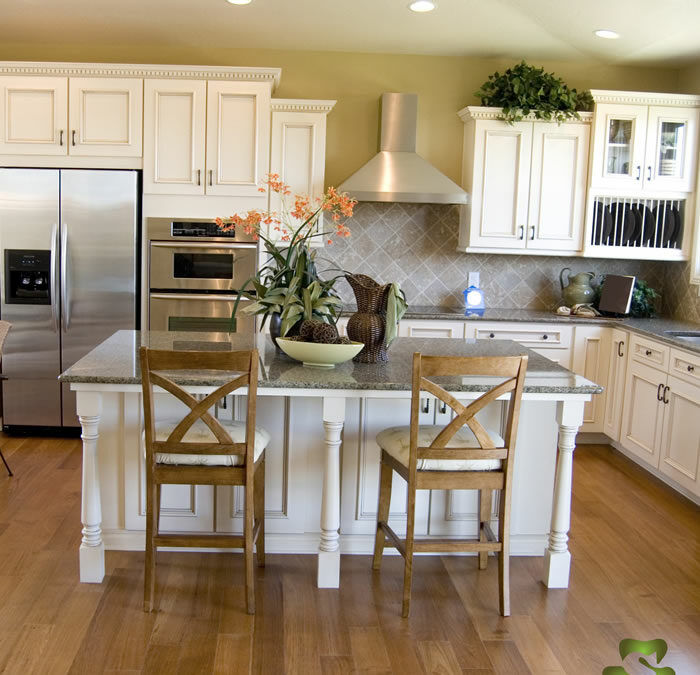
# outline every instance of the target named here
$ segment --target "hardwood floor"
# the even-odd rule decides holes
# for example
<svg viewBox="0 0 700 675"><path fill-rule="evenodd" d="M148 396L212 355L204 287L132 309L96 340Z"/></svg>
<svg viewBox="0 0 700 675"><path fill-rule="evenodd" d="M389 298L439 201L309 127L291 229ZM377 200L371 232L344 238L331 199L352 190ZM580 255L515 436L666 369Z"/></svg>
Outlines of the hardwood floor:
<svg viewBox="0 0 700 675"><path fill-rule="evenodd" d="M343 556L340 591L315 589L315 557L268 555L266 568L257 575L257 615L246 615L242 554L158 553L157 613L142 612L143 553L107 552L107 577L102 585L78 584L77 549L80 539L80 442L75 439L0 438L0 443L16 475L10 480L0 470L0 673L21 675L246 673L322 675L353 673L570 674L600 674L605 666L621 665L617 644L622 638L664 639L670 648L660 665L674 668L677 675L700 673L700 511L606 446L581 446L575 454L571 550L574 556L571 588L548 592L540 583L541 558L512 558L511 618L499 617L495 560L481 573L474 557L417 557L415 564L411 619L401 619L402 558L386 557L381 574L371 572L371 556ZM632 655L624 661L629 674L652 672L632 662Z"/></svg>

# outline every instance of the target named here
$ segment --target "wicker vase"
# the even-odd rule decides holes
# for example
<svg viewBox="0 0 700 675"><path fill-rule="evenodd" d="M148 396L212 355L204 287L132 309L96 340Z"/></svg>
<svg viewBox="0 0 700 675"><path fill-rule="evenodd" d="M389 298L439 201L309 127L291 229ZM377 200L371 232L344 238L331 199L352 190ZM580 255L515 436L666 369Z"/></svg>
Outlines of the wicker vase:
<svg viewBox="0 0 700 675"><path fill-rule="evenodd" d="M374 363L388 360L387 352L384 345L385 329L385 298L391 284L381 285L366 275L355 274L345 276L355 294L358 311L351 316L347 325L347 335L351 340L362 342L366 345L352 360L362 363Z"/></svg>

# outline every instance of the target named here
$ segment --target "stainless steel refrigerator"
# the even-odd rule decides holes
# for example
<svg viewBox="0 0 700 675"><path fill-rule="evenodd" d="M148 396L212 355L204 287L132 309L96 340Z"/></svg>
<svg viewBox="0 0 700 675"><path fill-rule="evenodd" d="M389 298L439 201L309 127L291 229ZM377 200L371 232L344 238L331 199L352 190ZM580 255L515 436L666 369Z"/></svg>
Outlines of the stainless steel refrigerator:
<svg viewBox="0 0 700 675"><path fill-rule="evenodd" d="M10 431L24 427L77 427L75 394L57 380L58 375L119 329L136 328L138 288L139 181L137 171L30 169L0 169L0 318L11 322L12 327L3 351L2 372L8 379L3 382L2 408L3 428Z"/></svg>

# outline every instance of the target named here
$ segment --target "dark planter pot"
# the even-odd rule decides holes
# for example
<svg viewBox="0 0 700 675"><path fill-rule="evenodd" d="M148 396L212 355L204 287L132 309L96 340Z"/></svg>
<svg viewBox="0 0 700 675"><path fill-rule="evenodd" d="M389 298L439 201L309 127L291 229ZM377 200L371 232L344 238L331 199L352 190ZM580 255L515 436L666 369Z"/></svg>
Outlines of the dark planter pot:
<svg viewBox="0 0 700 675"><path fill-rule="evenodd" d="M278 313L274 313L269 316L268 322L271 338L276 348L281 351L280 347L277 343L277 338L281 337L281 315ZM298 335L300 322L297 322L290 330L287 335L287 337Z"/></svg>

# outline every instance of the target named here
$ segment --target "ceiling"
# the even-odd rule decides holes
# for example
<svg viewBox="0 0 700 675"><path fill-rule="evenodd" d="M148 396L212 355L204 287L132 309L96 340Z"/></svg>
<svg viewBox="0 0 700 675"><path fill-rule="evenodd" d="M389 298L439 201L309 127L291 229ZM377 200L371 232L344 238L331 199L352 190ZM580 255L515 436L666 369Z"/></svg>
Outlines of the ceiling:
<svg viewBox="0 0 700 675"><path fill-rule="evenodd" d="M121 0L114 2L87 0L0 0L0 34L4 42L22 44L61 43L124 47L142 45L196 48L216 46L228 47L454 55L552 60L592 60L604 63L639 65L679 66L700 61L700 39L696 36L700 25L700 0L437 0L437 10L423 15L407 10L408 0L256 0L245 6L230 5L224 0ZM605 40L592 36L593 29L614 29L623 36L618 40Z"/></svg>

